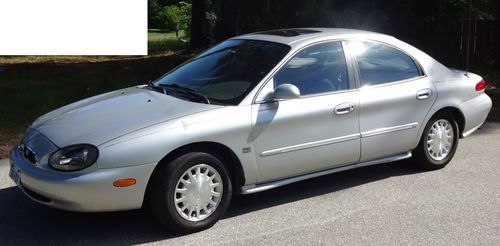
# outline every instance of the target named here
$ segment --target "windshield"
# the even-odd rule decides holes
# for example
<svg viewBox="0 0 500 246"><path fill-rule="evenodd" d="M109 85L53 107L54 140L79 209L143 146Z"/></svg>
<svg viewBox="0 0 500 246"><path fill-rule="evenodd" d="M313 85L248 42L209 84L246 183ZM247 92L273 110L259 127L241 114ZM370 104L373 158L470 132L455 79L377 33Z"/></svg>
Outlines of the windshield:
<svg viewBox="0 0 500 246"><path fill-rule="evenodd" d="M165 75L154 83L157 86L163 86L167 85L189 89L207 98L212 102L225 105L237 105L289 51L290 47L286 45L267 41L231 39L223 42L199 55L190 61Z"/></svg>

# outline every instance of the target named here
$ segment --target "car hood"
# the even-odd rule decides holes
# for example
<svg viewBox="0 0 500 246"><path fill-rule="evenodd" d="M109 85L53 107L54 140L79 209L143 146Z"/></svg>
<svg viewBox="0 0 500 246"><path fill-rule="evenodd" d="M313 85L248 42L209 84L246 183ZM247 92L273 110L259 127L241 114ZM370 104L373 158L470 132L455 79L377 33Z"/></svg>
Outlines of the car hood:
<svg viewBox="0 0 500 246"><path fill-rule="evenodd" d="M47 137L58 146L62 147L74 144L85 143L92 144L97 146L105 142L143 128L162 122L188 115L220 107L221 106L196 103L190 102L143 88L133 87L104 94L82 100L58 109L44 115L37 119L30 127L35 129Z"/></svg>

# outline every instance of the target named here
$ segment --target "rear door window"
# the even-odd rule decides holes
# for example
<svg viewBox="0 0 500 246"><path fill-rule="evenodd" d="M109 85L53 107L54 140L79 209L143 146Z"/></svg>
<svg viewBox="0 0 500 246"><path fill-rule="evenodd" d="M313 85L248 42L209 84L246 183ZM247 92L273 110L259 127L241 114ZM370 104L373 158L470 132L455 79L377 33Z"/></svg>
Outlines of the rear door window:
<svg viewBox="0 0 500 246"><path fill-rule="evenodd" d="M408 55L397 49L377 42L357 41L351 41L349 45L351 52L355 55L360 74L361 86L374 85L398 81L418 77L421 75L417 66L413 59Z"/></svg>

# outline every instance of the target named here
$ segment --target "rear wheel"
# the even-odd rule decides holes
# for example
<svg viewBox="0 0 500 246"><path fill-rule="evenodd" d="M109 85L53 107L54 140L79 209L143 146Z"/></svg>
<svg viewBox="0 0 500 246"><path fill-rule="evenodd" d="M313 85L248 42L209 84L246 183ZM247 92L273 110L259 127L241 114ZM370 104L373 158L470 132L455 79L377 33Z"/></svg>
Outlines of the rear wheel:
<svg viewBox="0 0 500 246"><path fill-rule="evenodd" d="M182 233L189 233L203 230L210 227L214 224L222 217L230 203L232 192L231 180L225 167L221 161L211 154L199 152L193 152L182 155L167 165L161 166L153 180L150 200L153 213L160 222L171 230Z"/></svg>
<svg viewBox="0 0 500 246"><path fill-rule="evenodd" d="M434 170L442 168L450 162L455 153L458 143L459 134L458 125L453 116L445 113L445 114L436 115L430 119L425 128L418 146L414 151L413 149L414 162L420 167L429 170Z"/></svg>

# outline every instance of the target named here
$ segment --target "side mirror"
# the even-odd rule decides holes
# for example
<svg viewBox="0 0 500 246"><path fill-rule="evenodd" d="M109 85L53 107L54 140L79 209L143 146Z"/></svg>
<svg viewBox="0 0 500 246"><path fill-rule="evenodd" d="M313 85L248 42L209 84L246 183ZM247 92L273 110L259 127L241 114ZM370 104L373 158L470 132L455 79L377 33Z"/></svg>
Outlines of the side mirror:
<svg viewBox="0 0 500 246"><path fill-rule="evenodd" d="M270 99L274 101L284 100L289 99L294 99L300 97L300 91L295 85L284 83L286 84L282 84L275 88L274 92L270 95Z"/></svg>

